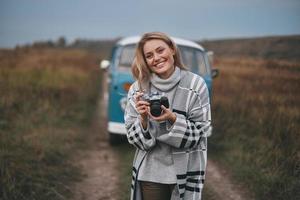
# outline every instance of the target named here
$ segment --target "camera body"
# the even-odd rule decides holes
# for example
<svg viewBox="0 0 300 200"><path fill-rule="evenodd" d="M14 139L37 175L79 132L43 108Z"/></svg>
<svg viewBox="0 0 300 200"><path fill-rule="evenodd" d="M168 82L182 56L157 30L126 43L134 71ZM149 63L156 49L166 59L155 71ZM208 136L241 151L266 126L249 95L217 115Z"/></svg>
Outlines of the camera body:
<svg viewBox="0 0 300 200"><path fill-rule="evenodd" d="M160 94L156 92L155 93L145 94L142 97L143 100L149 102L150 104L150 113L155 117L156 117L160 116L162 112L161 105L166 106L164 107L169 108L169 102L167 97Z"/></svg>

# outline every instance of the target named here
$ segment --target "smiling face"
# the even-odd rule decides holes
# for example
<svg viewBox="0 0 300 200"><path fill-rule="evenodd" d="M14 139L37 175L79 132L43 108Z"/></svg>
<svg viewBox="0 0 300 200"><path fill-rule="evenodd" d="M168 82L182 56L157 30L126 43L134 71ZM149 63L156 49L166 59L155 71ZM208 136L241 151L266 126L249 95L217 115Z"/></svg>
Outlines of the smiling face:
<svg viewBox="0 0 300 200"><path fill-rule="evenodd" d="M173 73L175 69L174 62L174 50L166 44L163 40L157 39L154 39L147 41L144 45L143 49L145 60L148 66L152 72L157 74L160 78L165 79L167 79Z"/></svg>

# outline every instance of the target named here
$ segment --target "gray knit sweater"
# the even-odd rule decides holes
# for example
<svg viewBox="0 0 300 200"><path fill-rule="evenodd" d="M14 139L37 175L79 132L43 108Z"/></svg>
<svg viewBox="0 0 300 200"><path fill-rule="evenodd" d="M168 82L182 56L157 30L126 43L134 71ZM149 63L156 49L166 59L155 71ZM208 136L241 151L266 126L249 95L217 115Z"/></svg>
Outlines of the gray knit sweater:
<svg viewBox="0 0 300 200"><path fill-rule="evenodd" d="M176 184L176 172L174 167L174 163L173 159L171 146L157 140L155 147L150 150L145 158L145 159L140 168L139 173L138 180L154 182L166 184ZM150 93L157 92L164 95L168 97L171 110L176 89L176 87L180 80L180 70L177 66L172 75L167 79L163 79L159 78L156 74L152 74L150 81ZM167 121L158 123L154 120L149 119L147 130L142 130L145 134L147 131L152 133L152 135L161 135L169 133L168 129L172 126Z"/></svg>
<svg viewBox="0 0 300 200"><path fill-rule="evenodd" d="M143 164L152 150L156 148L157 144L162 143L168 145L170 148L173 161L173 165L176 176L176 186L171 199L175 200L179 199L184 200L197 200L201 199L201 194L204 182L207 157L207 136L211 131L211 117L209 96L207 87L204 80L200 76L184 70L180 70L180 80L176 87L172 101L172 110L177 117L175 122L168 132L161 134L148 130L146 135L151 136L146 138L141 126L138 112L135 110L134 95L138 88L137 82L132 85L128 94L128 102L125 111L125 126L127 130L127 136L129 143L133 145L137 148L133 163L133 175L131 189L131 200L141 200L141 192L139 183L137 181Z"/></svg>

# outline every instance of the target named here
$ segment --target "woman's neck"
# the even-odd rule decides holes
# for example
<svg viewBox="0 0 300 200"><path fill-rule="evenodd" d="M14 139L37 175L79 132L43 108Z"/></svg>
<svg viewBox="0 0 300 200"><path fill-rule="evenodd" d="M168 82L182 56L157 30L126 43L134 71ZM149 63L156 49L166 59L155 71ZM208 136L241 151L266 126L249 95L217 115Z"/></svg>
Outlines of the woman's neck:
<svg viewBox="0 0 300 200"><path fill-rule="evenodd" d="M153 73L150 78L150 81L153 86L158 89L164 92L166 92L170 90L176 86L180 80L181 75L180 68L176 67L174 70L174 71L168 78L164 79L158 76L157 74Z"/></svg>

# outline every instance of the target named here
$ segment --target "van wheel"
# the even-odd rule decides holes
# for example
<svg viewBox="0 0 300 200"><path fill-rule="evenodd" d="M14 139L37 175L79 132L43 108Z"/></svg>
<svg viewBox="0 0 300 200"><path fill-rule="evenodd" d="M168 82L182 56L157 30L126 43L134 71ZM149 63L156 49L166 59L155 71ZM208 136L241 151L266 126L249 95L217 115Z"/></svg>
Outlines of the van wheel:
<svg viewBox="0 0 300 200"><path fill-rule="evenodd" d="M117 134L109 133L109 142L111 146L112 144L112 146L120 144L121 140L120 136Z"/></svg>

